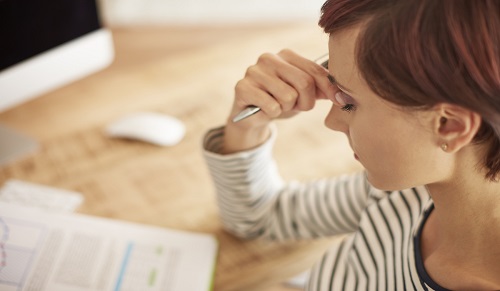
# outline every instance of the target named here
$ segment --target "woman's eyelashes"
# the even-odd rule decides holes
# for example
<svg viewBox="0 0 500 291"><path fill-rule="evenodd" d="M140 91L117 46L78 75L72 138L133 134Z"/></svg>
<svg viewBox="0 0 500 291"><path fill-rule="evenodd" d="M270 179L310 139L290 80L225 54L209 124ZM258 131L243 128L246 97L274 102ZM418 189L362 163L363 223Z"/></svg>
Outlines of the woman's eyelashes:
<svg viewBox="0 0 500 291"><path fill-rule="evenodd" d="M335 95L335 99L337 104L341 107L340 109L344 111L349 112L354 111L356 108L353 98L349 95L345 93L342 89L338 88L339 90ZM332 84L336 85L335 83Z"/></svg>
<svg viewBox="0 0 500 291"><path fill-rule="evenodd" d="M354 104L348 104L344 105L342 108L341 106L341 110L348 112L354 111L356 108Z"/></svg>
<svg viewBox="0 0 500 291"><path fill-rule="evenodd" d="M331 84L335 85L340 90L335 94L335 98L338 104L341 108L341 110L348 112L354 111L356 108L353 101L354 101L352 97L343 91L338 85L332 75L328 74L327 77Z"/></svg>

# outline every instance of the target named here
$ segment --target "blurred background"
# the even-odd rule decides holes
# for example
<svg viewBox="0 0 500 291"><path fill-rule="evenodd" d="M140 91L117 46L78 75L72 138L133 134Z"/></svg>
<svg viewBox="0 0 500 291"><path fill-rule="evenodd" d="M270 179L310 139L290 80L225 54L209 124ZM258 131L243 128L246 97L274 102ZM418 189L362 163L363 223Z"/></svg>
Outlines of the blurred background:
<svg viewBox="0 0 500 291"><path fill-rule="evenodd" d="M210 1L196 0L99 0L104 20L109 25L114 26L119 25L184 24L220 24L266 22L273 22L310 19L317 20L320 8L324 0L254 0L250 1L236 0L214 0Z"/></svg>
<svg viewBox="0 0 500 291"><path fill-rule="evenodd" d="M212 182L201 155L201 140L208 129L224 124L232 105L235 84L262 53L289 48L312 60L327 53L328 36L317 25L323 0L211 0L97 0L102 21L112 40L112 62L103 69L47 92L34 95L29 101L8 109L0 110L0 123L33 138L39 146L30 155L0 167L0 183L15 179L76 191L85 197L78 213L170 228L214 234L221 245L214 281L214 291L290 291L289 280L309 269L331 244L331 238L310 242L270 243L257 240L241 241L224 231L219 219ZM360 170L345 136L327 129L322 123L332 103L322 99L315 108L292 119L277 122L279 132L274 153L282 175L286 180L307 180ZM148 111L170 115L182 121L186 127L186 135L179 145L163 148L132 140L109 138L103 129L120 117L139 111ZM32 8L37 5L50 7L49 12L77 2L87 4L89 0L33 0L33 6L21 4L28 0L0 0L0 13L3 4L14 3L24 9L28 7L47 19L47 14ZM59 71L66 76L66 71L50 67L42 71L45 76ZM34 78L22 80L21 87L32 87ZM78 13L67 18L74 20L81 16L83 9L75 9ZM0 31L8 26L16 37L20 31L6 25L0 25ZM65 29L69 26L57 24L54 29ZM41 34L31 33L26 39L32 39ZM1 101L6 97L0 85ZM22 23L33 23L32 17ZM75 60L81 63L81 52ZM299 287L304 280L297 280Z"/></svg>

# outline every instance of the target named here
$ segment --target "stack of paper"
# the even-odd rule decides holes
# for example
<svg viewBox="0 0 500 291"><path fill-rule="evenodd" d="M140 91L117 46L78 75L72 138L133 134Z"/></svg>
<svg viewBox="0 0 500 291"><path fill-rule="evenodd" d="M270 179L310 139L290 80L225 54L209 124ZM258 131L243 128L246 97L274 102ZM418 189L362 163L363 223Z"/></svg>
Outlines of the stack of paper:
<svg viewBox="0 0 500 291"><path fill-rule="evenodd" d="M115 291L137 290L200 291L211 289L218 245L216 239L211 235L178 231L70 213L59 213L12 204L0 203L0 290L33 291L47 290L56 291L110 290Z"/></svg>

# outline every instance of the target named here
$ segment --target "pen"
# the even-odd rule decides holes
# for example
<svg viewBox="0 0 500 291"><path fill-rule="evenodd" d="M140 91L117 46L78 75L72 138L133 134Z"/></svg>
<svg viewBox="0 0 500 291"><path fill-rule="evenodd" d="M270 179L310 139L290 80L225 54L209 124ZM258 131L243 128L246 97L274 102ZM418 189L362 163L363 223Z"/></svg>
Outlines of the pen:
<svg viewBox="0 0 500 291"><path fill-rule="evenodd" d="M257 113L261 110L258 106L250 105L243 110L234 117L232 121L237 122L247 118ZM323 55L315 60L315 62L319 64L325 68L327 68L328 62L328 53L324 55Z"/></svg>

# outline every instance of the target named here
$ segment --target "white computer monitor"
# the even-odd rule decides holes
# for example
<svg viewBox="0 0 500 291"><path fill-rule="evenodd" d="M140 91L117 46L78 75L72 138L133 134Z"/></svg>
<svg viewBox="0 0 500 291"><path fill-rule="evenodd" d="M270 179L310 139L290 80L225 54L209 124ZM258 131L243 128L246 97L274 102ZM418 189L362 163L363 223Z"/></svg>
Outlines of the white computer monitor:
<svg viewBox="0 0 500 291"><path fill-rule="evenodd" d="M101 25L97 3L93 0L0 0L0 113L61 86L65 85L104 68L112 62L114 55L113 44L110 31ZM4 126L0 125L0 165L10 162L37 148L37 143L28 137Z"/></svg>

